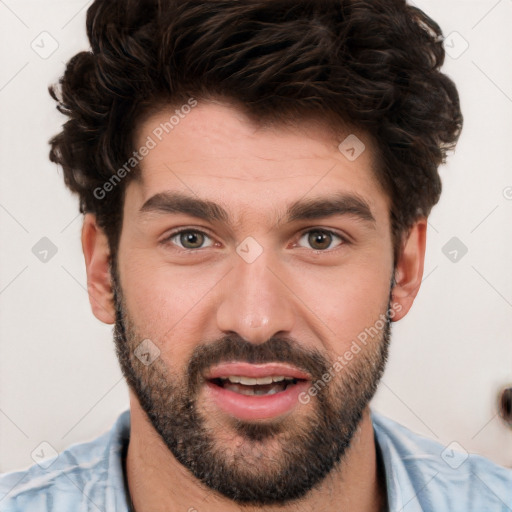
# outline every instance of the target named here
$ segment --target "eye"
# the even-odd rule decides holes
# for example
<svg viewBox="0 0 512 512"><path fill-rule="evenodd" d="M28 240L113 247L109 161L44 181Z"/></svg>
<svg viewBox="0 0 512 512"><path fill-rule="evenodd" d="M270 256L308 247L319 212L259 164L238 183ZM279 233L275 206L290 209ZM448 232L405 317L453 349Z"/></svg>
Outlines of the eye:
<svg viewBox="0 0 512 512"><path fill-rule="evenodd" d="M162 242L165 244L172 243L185 250L190 250L199 249L212 246L213 244L209 236L205 233L197 230L188 229L173 233ZM210 240L211 244L204 246L203 244L208 240Z"/></svg>
<svg viewBox="0 0 512 512"><path fill-rule="evenodd" d="M346 239L339 235L331 231L322 229L315 229L307 231L303 234L299 240L299 243L304 240L310 245L312 249L319 251L324 251L328 249L332 249L331 245L334 239L336 238L341 241L338 246L344 243L348 243Z"/></svg>

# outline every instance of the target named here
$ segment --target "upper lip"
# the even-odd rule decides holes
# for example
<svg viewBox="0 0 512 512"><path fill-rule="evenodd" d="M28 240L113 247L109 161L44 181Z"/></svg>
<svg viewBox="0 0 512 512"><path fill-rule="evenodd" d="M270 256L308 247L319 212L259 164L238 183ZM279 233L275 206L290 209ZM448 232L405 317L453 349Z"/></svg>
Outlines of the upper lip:
<svg viewBox="0 0 512 512"><path fill-rule="evenodd" d="M307 373L293 366L281 363L271 363L255 364L244 362L238 362L228 362L219 364L209 369L205 376L207 380L222 378L226 378L230 376L241 376L255 378L261 378L271 376L282 376L292 378L299 380L311 380L311 376Z"/></svg>

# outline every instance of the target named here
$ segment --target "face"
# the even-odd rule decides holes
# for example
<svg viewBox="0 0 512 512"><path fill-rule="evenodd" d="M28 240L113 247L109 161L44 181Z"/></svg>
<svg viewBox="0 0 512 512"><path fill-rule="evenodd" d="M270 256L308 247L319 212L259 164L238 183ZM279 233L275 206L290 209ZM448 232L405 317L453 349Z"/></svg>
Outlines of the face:
<svg viewBox="0 0 512 512"><path fill-rule="evenodd" d="M141 147L151 136L157 143L142 160L140 180L131 181L126 189L121 237L114 269L116 316L115 341L122 369L143 410L175 458L209 487L238 502L258 504L283 503L305 495L340 463L374 392L384 366L389 341L393 258L388 199L372 174L372 144L358 133L367 149L353 162L336 148L350 133L340 133L338 138L314 121L292 128L263 128L253 125L239 111L222 104L200 103L159 141L152 133L173 114L164 111L147 119L139 128L136 147Z"/></svg>

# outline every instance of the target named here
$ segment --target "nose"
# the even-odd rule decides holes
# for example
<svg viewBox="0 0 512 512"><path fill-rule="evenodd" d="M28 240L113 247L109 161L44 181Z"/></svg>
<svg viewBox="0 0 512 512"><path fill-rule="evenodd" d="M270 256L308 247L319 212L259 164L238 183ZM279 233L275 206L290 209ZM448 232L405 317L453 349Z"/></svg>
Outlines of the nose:
<svg viewBox="0 0 512 512"><path fill-rule="evenodd" d="M247 341L256 344L260 344L277 335L288 335L292 330L295 316L294 311L293 292L286 286L282 268L280 272L277 262L265 250L255 261L249 262L235 254L235 266L222 282L220 302L217 311L217 320L218 328L226 334L231 333L236 333Z"/></svg>

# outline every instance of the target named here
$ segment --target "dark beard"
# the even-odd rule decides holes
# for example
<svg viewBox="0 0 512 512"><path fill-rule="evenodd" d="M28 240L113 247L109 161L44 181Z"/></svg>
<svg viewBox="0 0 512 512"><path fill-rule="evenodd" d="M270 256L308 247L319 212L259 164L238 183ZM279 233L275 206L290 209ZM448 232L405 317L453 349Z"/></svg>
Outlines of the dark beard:
<svg viewBox="0 0 512 512"><path fill-rule="evenodd" d="M218 362L234 360L253 363L284 362L311 373L314 383L321 380L333 364L317 350L306 350L293 340L282 337L273 337L263 344L256 345L246 341L236 335L199 345L195 348L186 368L174 370L172 375L160 357L147 367L133 354L143 337L138 336L124 304L118 278L114 267L112 274L116 312L114 335L117 354L123 374L153 426L176 459L210 489L240 504L260 506L281 504L302 498L340 464L382 375L387 357L391 326L389 314L380 339L372 341L348 364L338 374L332 370L333 378L309 403L309 414L293 414L278 422L254 423L232 420L233 442L220 444L218 433L226 434L226 418L216 430L215 418L198 410L196 397L204 384L203 372Z"/></svg>

